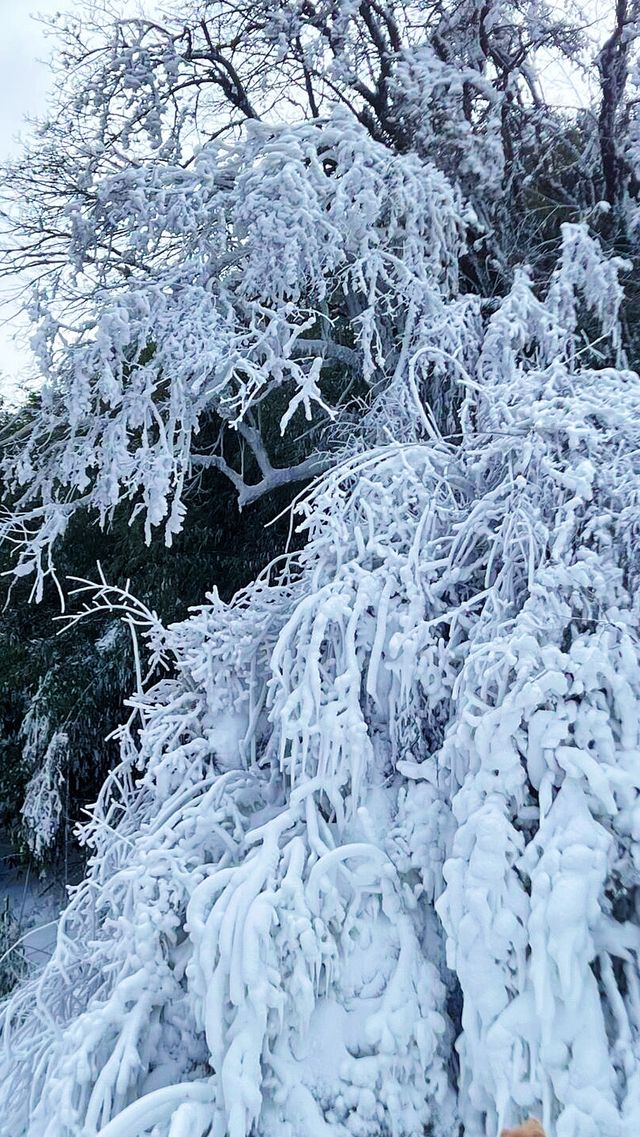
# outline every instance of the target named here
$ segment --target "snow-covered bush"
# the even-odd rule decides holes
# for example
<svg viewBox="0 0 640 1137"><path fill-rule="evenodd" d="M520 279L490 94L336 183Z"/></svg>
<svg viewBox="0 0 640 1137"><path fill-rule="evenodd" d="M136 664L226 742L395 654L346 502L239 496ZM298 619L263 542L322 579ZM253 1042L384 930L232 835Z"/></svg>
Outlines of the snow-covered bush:
<svg viewBox="0 0 640 1137"><path fill-rule="evenodd" d="M352 457L313 486L297 507L309 540L300 554L271 569L227 605L214 596L188 620L165 629L133 611L157 665L173 660L174 675L131 698L132 716L122 732L122 764L111 774L86 833L93 863L62 918L55 958L5 1006L2 1115L5 1131L35 1136L225 1133L235 1136L332 1132L356 1135L450 1133L459 1122L475 1137L532 1110L560 1135L616 1134L637 1115L638 1045L637 975L640 928L636 911L640 670L637 577L639 378L619 367L616 264L604 261L586 231L567 228L558 269L542 297L521 274L483 329L462 410L462 441L403 437ZM598 323L609 365L594 367L580 357L574 326L583 309Z"/></svg>

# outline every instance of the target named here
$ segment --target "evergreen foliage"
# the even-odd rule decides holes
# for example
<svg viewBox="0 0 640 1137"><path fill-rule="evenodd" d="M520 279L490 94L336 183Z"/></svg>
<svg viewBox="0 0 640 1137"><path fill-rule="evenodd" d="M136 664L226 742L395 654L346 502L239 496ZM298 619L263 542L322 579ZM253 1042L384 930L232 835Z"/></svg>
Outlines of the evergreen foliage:
<svg viewBox="0 0 640 1137"><path fill-rule="evenodd" d="M29 604L29 588L21 578L11 581L9 556L5 555L5 604L0 637L0 825L25 855L36 854L41 868L51 871L67 857L75 824L82 819L85 807L94 802L108 769L117 761L118 747L109 737L122 718L122 706L135 681L130 630L107 612L65 631L57 589L51 587L40 605ZM55 555L58 574L66 592L74 588L74 578L95 579L98 565L113 584L124 587L128 579L135 580L136 594L168 623L183 617L202 597L213 577L227 600L276 554L286 539L289 524L284 519L270 526L271 512L259 505L250 514L239 514L228 485L216 472L207 473L192 491L188 523L171 550L157 543L147 548L140 524L129 525L122 511L104 533L86 513L76 514ZM31 776L38 776L51 743L61 732L68 738L58 783L65 807L56 809L59 824L50 828L45 842L39 813L28 823L23 812Z"/></svg>

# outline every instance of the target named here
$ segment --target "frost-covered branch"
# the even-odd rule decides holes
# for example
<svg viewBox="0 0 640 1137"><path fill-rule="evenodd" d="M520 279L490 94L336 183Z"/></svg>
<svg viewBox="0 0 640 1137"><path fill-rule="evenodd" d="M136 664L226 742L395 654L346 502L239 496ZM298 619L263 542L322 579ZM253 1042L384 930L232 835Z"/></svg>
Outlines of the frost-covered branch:
<svg viewBox="0 0 640 1137"><path fill-rule="evenodd" d="M270 493L278 487L299 483L314 478L334 463L333 457L320 455L312 456L293 466L279 468L275 468L266 463L261 469L262 477L260 481L248 485L219 455L193 454L191 459L194 467L212 467L222 472L231 480L238 490L238 504L242 507Z"/></svg>

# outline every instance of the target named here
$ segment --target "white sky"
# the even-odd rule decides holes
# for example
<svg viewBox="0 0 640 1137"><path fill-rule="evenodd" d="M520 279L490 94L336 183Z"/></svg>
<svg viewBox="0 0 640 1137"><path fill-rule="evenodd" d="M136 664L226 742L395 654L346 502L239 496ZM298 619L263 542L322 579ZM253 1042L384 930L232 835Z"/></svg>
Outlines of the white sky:
<svg viewBox="0 0 640 1137"><path fill-rule="evenodd" d="M29 15L34 8L43 13L53 13L65 5L56 0L0 0L0 144L4 155L11 146L12 139L19 129L21 119L24 114L38 111L42 106L47 87L47 68L37 60L47 55L48 47L41 25Z"/></svg>

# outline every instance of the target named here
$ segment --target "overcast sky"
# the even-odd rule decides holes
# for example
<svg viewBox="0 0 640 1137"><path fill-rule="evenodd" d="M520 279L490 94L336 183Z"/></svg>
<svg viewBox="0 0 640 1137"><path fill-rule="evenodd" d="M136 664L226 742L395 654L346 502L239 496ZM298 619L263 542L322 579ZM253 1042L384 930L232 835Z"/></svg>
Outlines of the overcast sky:
<svg viewBox="0 0 640 1137"><path fill-rule="evenodd" d="M11 146L13 137L19 129L22 116L26 113L37 112L42 106L48 83L47 68L37 59L47 55L48 45L41 26L29 15L32 5L28 0L0 0L0 145L4 155ZM44 13L52 13L68 5L61 5L60 0L34 0L33 7Z"/></svg>

